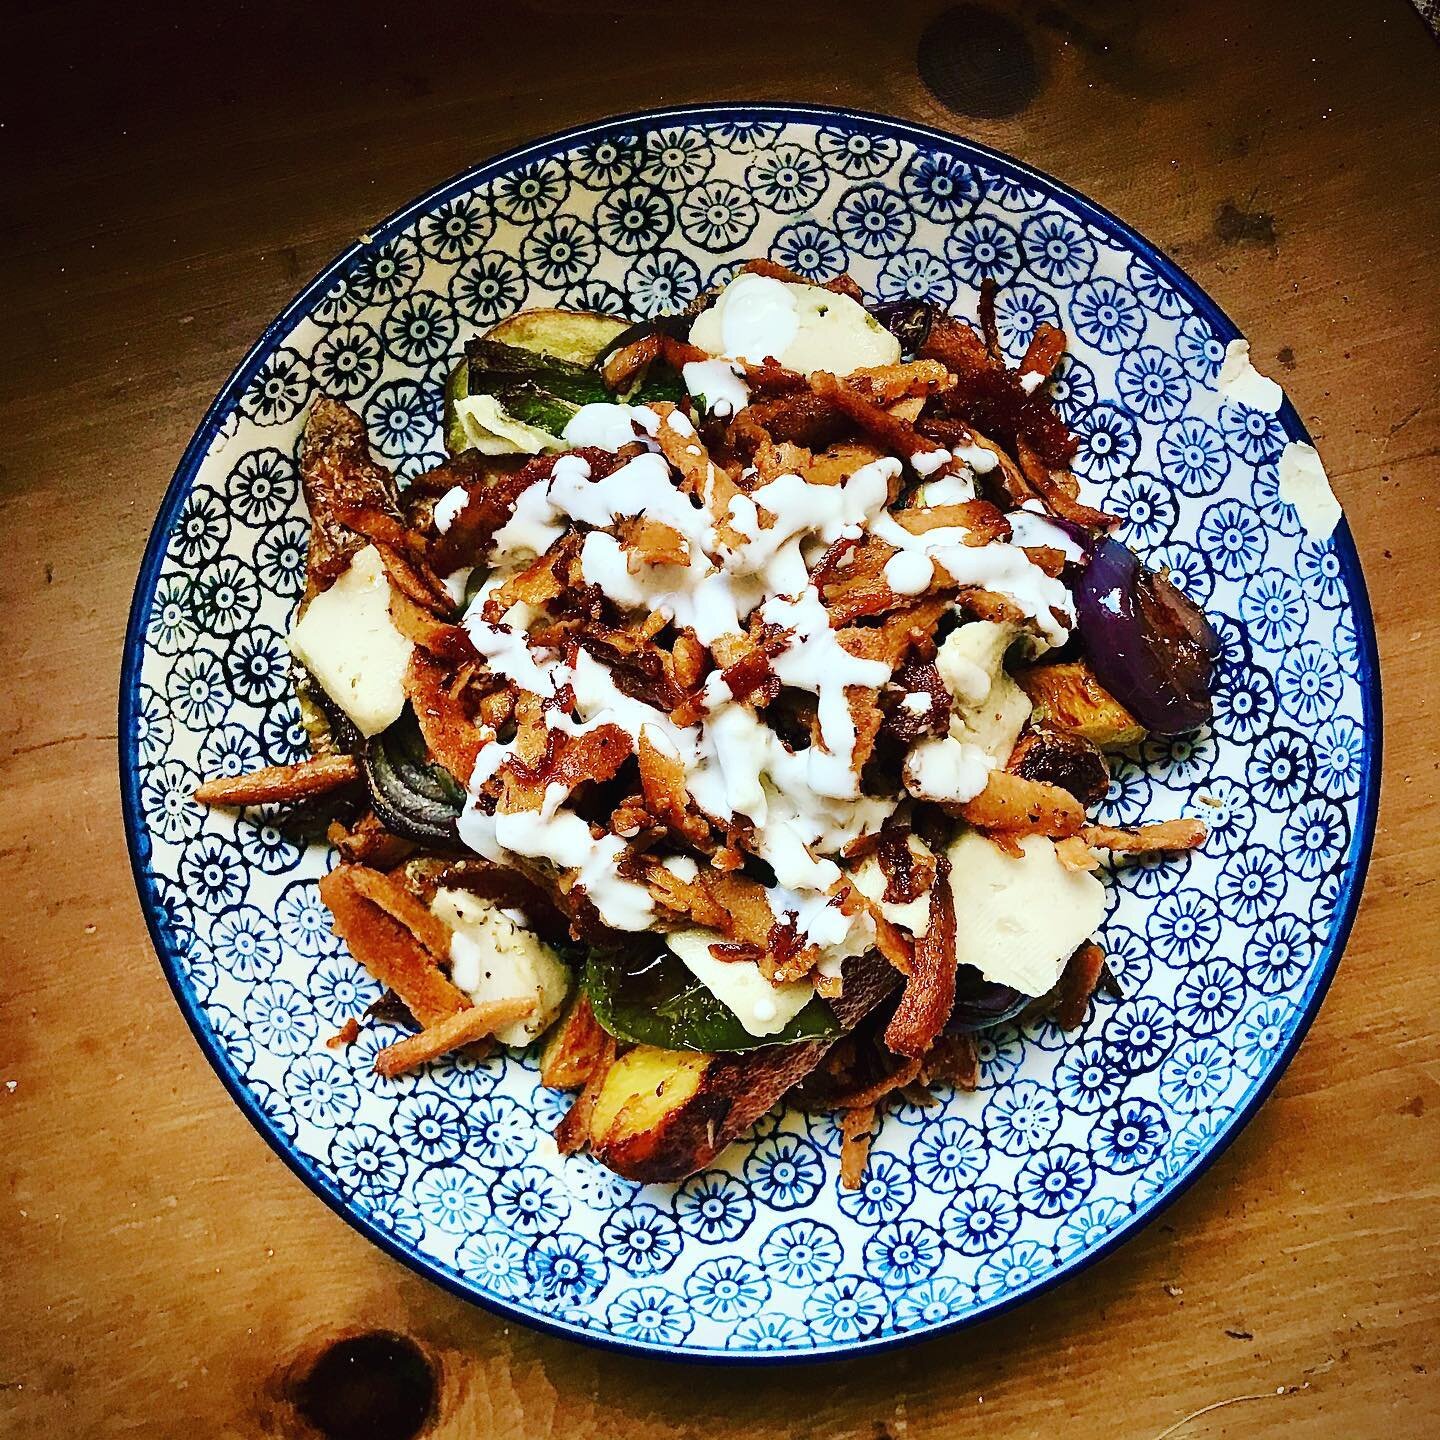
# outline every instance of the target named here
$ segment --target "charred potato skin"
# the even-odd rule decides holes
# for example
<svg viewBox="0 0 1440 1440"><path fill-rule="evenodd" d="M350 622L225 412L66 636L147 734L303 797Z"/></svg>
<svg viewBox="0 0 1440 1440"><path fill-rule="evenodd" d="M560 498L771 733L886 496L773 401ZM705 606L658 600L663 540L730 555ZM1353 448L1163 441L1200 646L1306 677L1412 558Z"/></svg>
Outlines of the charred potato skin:
<svg viewBox="0 0 1440 1440"><path fill-rule="evenodd" d="M652 1056L664 1057L664 1079L658 1070L627 1071L627 1063L647 1046L627 1053L611 1069L592 1118L590 1144L595 1157L626 1178L646 1183L679 1181L701 1170L776 1103L779 1098L816 1065L832 1042L822 1040L737 1054L707 1055L691 1052L650 1051ZM623 1094L606 1094L614 1084Z"/></svg>
<svg viewBox="0 0 1440 1440"><path fill-rule="evenodd" d="M1097 803L1108 793L1109 767L1099 747L1077 732L1066 732L1045 728L1037 728L1025 732L1017 743L1006 768L1021 777L1062 787L1085 806Z"/></svg>
<svg viewBox="0 0 1440 1440"><path fill-rule="evenodd" d="M1035 721L1039 726L1080 737L1102 750L1123 749L1145 738L1147 731L1120 702L1104 688L1084 661L1069 661L1034 666L1017 670L1014 677L1031 700Z"/></svg>
<svg viewBox="0 0 1440 1440"><path fill-rule="evenodd" d="M679 1181L703 1169L819 1064L836 1041L828 1038L726 1054L664 1051L641 1045L627 1052L610 1068L590 1120L589 1142L593 1155L625 1178L646 1183ZM844 993L831 1004L847 1031L896 989L899 974L877 954L846 966Z"/></svg>
<svg viewBox="0 0 1440 1440"><path fill-rule="evenodd" d="M723 1067L723 1058L692 1052L671 1052L640 1045L615 1062L605 1077L590 1122L589 1144L594 1156L619 1175L641 1182L677 1180L703 1166L719 1147L710 1148L723 1132L731 1101L717 1091L715 1072Z"/></svg>

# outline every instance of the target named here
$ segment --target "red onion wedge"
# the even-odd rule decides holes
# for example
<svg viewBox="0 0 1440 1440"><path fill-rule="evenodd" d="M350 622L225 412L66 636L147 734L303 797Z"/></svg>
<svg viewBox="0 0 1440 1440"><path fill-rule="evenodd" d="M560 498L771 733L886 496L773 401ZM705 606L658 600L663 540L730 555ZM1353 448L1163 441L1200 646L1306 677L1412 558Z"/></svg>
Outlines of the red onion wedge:
<svg viewBox="0 0 1440 1440"><path fill-rule="evenodd" d="M1220 653L1220 639L1201 611L1163 576L1146 568L1126 546L1109 537L1096 541L1090 562L1075 587L1079 638L1099 681L1153 734L1174 735L1194 729L1211 719L1211 673Z"/></svg>

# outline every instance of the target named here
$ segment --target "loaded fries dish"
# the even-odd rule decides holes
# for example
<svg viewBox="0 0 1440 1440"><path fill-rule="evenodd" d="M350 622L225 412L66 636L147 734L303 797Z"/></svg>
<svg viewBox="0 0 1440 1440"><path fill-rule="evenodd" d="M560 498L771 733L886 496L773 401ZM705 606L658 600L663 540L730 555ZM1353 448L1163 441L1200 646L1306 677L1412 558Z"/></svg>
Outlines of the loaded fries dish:
<svg viewBox="0 0 1440 1440"><path fill-rule="evenodd" d="M361 418L325 396L310 411L299 454L311 524L306 595L288 641L313 759L202 785L204 803L323 808L339 861L319 883L336 932L388 992L374 1011L412 1030L380 1053L376 1070L397 1077L464 1047L543 1045L541 1083L577 1092L555 1138L635 1180L677 1180L702 1168L781 1100L840 1112L842 1183L858 1185L878 1116L892 1096L928 1103L930 1086L979 1084L977 1033L1021 1015L1080 1025L1095 986L1114 984L1093 936L1106 910L1097 852L1180 852L1203 843L1204 826L1188 818L1118 829L1087 818L1108 787L1107 752L1206 721L1218 637L1194 605L1111 536L1117 521L1086 503L1068 467L1077 445L1046 397L1066 336L1042 324L1017 369L1002 358L988 283L975 328L923 301L869 305L848 276L821 286L759 259L679 316L639 323L554 309L522 312L468 343L445 388L446 461L402 487L372 455ZM353 1018L332 1044L350 1041L370 1016Z"/></svg>

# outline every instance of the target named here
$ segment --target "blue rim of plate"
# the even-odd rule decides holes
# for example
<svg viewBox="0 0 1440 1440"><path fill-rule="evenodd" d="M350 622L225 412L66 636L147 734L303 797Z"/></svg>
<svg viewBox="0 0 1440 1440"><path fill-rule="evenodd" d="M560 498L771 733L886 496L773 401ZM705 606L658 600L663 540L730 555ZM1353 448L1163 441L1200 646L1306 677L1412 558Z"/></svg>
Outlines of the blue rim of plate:
<svg viewBox="0 0 1440 1440"><path fill-rule="evenodd" d="M1297 1002L1294 1031L1248 1099L1190 1169L1097 1245L1056 1266L1042 1281L1013 1296L999 1298L958 1318L915 1333L849 1341L798 1352L673 1352L551 1322L491 1295L482 1295L428 1258L402 1246L389 1232L329 1190L264 1112L257 1098L236 1076L184 985L146 885L136 749L140 667L150 603L169 530L225 414L257 372L276 340L343 274L366 245L389 238L419 214L526 158L543 158L633 126L745 119L786 123L815 122L926 143L974 161L1058 196L1097 226L1121 238L1181 292L1225 342L1242 334L1214 300L1169 257L1119 218L1062 182L999 151L935 128L844 107L736 103L681 106L632 112L578 126L510 149L452 177L390 214L337 256L284 306L234 369L193 434L163 496L140 566L125 633L119 694L118 746L123 818L131 869L150 939L180 1010L202 1052L241 1111L281 1159L328 1207L383 1251L453 1295L490 1312L560 1338L633 1355L712 1365L745 1366L811 1363L885 1350L936 1338L981 1323L1053 1289L1120 1248L1178 1199L1218 1160L1258 1111L1290 1063L1318 1013L1348 941L1363 890L1376 828L1383 744L1380 668L1372 611L1354 539L1343 517L1333 539L1355 613L1364 726L1359 817L1345 861L1344 878L1326 951ZM1309 434L1287 396L1278 417L1288 438L1308 442Z"/></svg>

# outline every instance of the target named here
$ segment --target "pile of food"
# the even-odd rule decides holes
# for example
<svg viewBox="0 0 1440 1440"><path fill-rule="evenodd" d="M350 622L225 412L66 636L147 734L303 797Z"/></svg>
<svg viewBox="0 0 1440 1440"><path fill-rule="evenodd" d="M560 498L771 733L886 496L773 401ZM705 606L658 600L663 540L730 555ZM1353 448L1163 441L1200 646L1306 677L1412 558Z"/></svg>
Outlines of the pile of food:
<svg viewBox="0 0 1440 1440"><path fill-rule="evenodd" d="M1096 851L1181 851L1203 842L1204 827L1189 819L1120 830L1086 820L1109 783L1105 752L1205 721L1217 638L1195 607L1109 535L1115 520L1084 503L1068 466L1077 446L1045 396L1065 336L1042 324L1018 369L1008 368L996 337L993 290L982 292L979 330L923 302L869 306L848 277L818 287L768 262L754 261L682 316L630 326L605 316L543 310L519 314L469 343L445 390L446 462L402 488L370 453L361 419L334 399L313 405L299 453L312 524L305 600L289 639L314 759L201 787L207 804L328 806L339 862L319 885L337 932L388 992L378 1011L414 1031L381 1053L376 1069L396 1076L463 1046L545 1044L542 1082L579 1092L555 1138L638 1180L674 1180L700 1169L782 1098L841 1111L843 1181L855 1185L886 1098L978 1082L975 1033L1027 1010L1076 1026L1107 970L1091 938L1105 910Z"/></svg>

